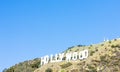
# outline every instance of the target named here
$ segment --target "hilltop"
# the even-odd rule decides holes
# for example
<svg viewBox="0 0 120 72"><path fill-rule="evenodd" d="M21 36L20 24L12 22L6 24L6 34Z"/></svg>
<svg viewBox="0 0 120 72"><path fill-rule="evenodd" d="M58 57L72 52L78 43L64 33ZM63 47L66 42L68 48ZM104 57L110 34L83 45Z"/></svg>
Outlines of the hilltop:
<svg viewBox="0 0 120 72"><path fill-rule="evenodd" d="M95 44L87 46L83 45L79 45L71 47L70 47L65 51L63 52L66 53L73 52L77 52L87 49L89 51L89 55L88 58L87 58L83 60L79 60L67 62L65 61L53 63L49 63L42 66L40 66L40 58L36 58L36 59L23 62L15 65L3 71L6 72L120 72L120 39L112 39L114 40L105 41L101 43L97 44Z"/></svg>

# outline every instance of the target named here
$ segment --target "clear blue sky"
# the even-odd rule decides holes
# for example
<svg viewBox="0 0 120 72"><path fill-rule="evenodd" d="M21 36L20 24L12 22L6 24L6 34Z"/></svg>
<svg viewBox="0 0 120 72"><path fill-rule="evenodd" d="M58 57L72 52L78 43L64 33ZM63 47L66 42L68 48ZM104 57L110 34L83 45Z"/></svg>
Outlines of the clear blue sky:
<svg viewBox="0 0 120 72"><path fill-rule="evenodd" d="M116 38L120 35L120 0L0 0L0 70L2 70L11 66L17 63L43 56L47 54L53 54L61 52L67 49L68 47L80 44L90 45L89 44L102 42L104 37L111 39Z"/></svg>

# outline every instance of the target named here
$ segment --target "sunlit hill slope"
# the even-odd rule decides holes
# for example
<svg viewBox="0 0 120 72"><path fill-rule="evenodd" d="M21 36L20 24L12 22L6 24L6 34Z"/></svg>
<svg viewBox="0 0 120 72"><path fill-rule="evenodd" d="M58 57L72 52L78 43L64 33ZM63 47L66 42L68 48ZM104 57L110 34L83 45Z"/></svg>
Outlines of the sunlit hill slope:
<svg viewBox="0 0 120 72"><path fill-rule="evenodd" d="M4 72L120 72L120 39L118 38L119 39L115 39L107 41L97 44L95 44L87 46L83 45L79 45L71 47L70 47L65 51L63 52L66 53L73 52L77 52L87 49L89 51L89 55L88 58L87 58L83 60L79 60L67 62L65 61L53 63L49 63L42 66L40 66L40 58L36 58L36 59L23 62L20 63L13 66L9 68L4 70Z"/></svg>

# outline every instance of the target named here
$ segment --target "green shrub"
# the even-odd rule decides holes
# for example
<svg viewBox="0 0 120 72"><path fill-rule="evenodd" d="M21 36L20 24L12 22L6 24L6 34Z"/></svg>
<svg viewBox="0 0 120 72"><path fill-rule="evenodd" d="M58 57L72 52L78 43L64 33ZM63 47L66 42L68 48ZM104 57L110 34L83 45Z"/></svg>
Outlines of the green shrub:
<svg viewBox="0 0 120 72"><path fill-rule="evenodd" d="M115 45L111 45L112 48L115 48Z"/></svg>
<svg viewBox="0 0 120 72"><path fill-rule="evenodd" d="M88 47L88 49L91 49L91 47Z"/></svg>
<svg viewBox="0 0 120 72"><path fill-rule="evenodd" d="M66 68L72 65L73 64L69 62L61 65L60 64L61 68Z"/></svg>
<svg viewBox="0 0 120 72"><path fill-rule="evenodd" d="M90 54L90 56L94 55L92 54L95 53L95 51L91 51Z"/></svg>
<svg viewBox="0 0 120 72"><path fill-rule="evenodd" d="M91 48L93 45L90 45Z"/></svg>
<svg viewBox="0 0 120 72"><path fill-rule="evenodd" d="M105 60L106 56L100 56L100 60L102 61Z"/></svg>
<svg viewBox="0 0 120 72"><path fill-rule="evenodd" d="M61 72L65 72L65 70L61 70Z"/></svg>
<svg viewBox="0 0 120 72"><path fill-rule="evenodd" d="M101 44L101 46L104 46L104 44Z"/></svg>
<svg viewBox="0 0 120 72"><path fill-rule="evenodd" d="M79 70L77 69L72 69L71 72L79 72Z"/></svg>
<svg viewBox="0 0 120 72"><path fill-rule="evenodd" d="M111 44L111 41L108 42Z"/></svg>
<svg viewBox="0 0 120 72"><path fill-rule="evenodd" d="M47 72L52 72L54 71L50 68L48 68L44 71Z"/></svg>
<svg viewBox="0 0 120 72"><path fill-rule="evenodd" d="M116 47L120 48L120 45L118 44L117 43Z"/></svg>
<svg viewBox="0 0 120 72"><path fill-rule="evenodd" d="M20 64L15 64L15 65L5 70L5 72L32 72L39 67L40 63L40 59L39 58L35 58L37 59L26 61L18 63Z"/></svg>
<svg viewBox="0 0 120 72"><path fill-rule="evenodd" d="M90 65L88 65L89 72L97 72L96 67L94 67Z"/></svg>
<svg viewBox="0 0 120 72"><path fill-rule="evenodd" d="M77 47L84 47L86 45L77 45Z"/></svg>
<svg viewBox="0 0 120 72"><path fill-rule="evenodd" d="M75 52L79 51L79 49L76 49Z"/></svg>
<svg viewBox="0 0 120 72"><path fill-rule="evenodd" d="M67 58L65 57L64 56L62 60L65 60Z"/></svg>
<svg viewBox="0 0 120 72"><path fill-rule="evenodd" d="M14 72L14 68L12 67L11 67L7 70L5 71L7 72Z"/></svg>
<svg viewBox="0 0 120 72"><path fill-rule="evenodd" d="M34 68L39 68L40 62L41 61L37 61L33 64L31 64L31 67Z"/></svg>
<svg viewBox="0 0 120 72"><path fill-rule="evenodd" d="M118 44L116 45L111 45L112 48L116 48L116 47L120 48L120 45Z"/></svg>
<svg viewBox="0 0 120 72"><path fill-rule="evenodd" d="M70 47L68 47L68 50L74 48L74 46Z"/></svg>
<svg viewBox="0 0 120 72"><path fill-rule="evenodd" d="M98 51L98 49L95 50Z"/></svg>

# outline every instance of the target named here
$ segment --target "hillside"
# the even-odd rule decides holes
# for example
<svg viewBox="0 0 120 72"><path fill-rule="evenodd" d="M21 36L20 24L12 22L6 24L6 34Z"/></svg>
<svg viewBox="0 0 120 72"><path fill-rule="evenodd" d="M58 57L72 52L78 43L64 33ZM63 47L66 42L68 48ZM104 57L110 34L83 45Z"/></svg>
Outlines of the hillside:
<svg viewBox="0 0 120 72"><path fill-rule="evenodd" d="M89 55L88 58L87 58L83 60L79 60L67 62L65 61L53 63L49 63L42 66L40 66L40 59L38 58L33 60L22 62L24 63L15 64L17 65L13 66L3 72L120 72L120 39L115 39L113 40L107 41L97 44L90 45L88 46L82 45L78 45L73 47L69 47L66 51L63 52L66 53L73 52L77 52L87 49L89 51Z"/></svg>

